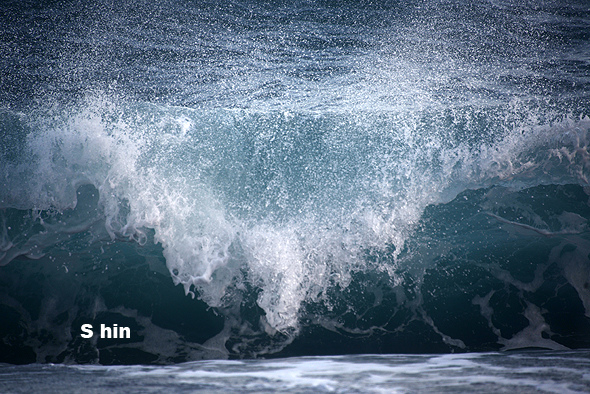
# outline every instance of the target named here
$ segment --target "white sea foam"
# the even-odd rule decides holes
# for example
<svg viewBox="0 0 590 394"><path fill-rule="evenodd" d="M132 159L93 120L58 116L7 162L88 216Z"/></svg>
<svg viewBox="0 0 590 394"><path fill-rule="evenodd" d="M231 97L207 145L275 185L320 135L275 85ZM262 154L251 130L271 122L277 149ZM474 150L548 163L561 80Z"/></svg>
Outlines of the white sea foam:
<svg viewBox="0 0 590 394"><path fill-rule="evenodd" d="M89 97L76 108L23 115L21 121L28 127L26 156L4 164L2 207L9 208L67 211L77 206L76 189L87 182L99 189L101 218L110 237L125 237L144 244L146 228L155 230L155 240L163 245L166 262L175 283L184 285L187 294L197 288L199 297L212 306L223 307L232 302L229 289L244 280L259 288L258 305L266 312L266 321L275 331L297 330L300 307L307 301L321 301L330 286L348 287L352 272L362 271L367 263L360 256L363 250L395 245L394 257L402 250L427 205L451 200L459 191L501 183L515 188L546 183L586 183L590 157L587 150L590 118L569 119L550 125L522 125L488 141L470 145L461 141L453 142L453 132L432 120L424 123L412 113L403 118L398 114L317 115L301 114L285 117L280 114L216 110L203 113L195 110L114 101L98 94ZM2 236L3 264L21 253L34 257L37 249L59 241L64 233L88 230L97 220L98 210L81 219L66 221L61 228L46 222L44 231L13 247L8 236ZM390 264L377 269L389 273L394 284L397 279ZM299 150L313 139L315 154Z"/></svg>

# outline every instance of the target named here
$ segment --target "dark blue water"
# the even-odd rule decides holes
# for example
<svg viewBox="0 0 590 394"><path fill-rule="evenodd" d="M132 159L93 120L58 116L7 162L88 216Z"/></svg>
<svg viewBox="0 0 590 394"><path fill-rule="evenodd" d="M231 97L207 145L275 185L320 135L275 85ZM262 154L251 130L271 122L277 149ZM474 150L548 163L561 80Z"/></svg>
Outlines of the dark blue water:
<svg viewBox="0 0 590 394"><path fill-rule="evenodd" d="M590 7L586 1L460 1L358 2L298 1L293 3L172 1L161 4L139 0L124 3L106 1L2 2L0 15L0 363L165 364L210 359L329 355L476 352L537 348L555 350L590 348L590 151ZM82 338L82 324L130 327L130 339Z"/></svg>

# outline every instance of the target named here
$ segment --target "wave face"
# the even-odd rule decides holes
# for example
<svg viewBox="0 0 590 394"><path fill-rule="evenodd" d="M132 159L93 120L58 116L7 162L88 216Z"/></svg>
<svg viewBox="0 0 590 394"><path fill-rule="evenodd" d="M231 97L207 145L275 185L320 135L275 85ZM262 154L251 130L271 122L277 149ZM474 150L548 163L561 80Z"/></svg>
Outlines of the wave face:
<svg viewBox="0 0 590 394"><path fill-rule="evenodd" d="M14 1L1 5L0 70L0 315L3 319L0 362L165 363L214 358L237 358L366 353L424 353L503 350L531 347L553 349L590 348L590 191L588 180L590 173L590 9L582 2L512 2L421 1L383 4L317 1L288 4L247 1L225 4L178 1L160 5L138 0L124 5L106 0L95 2L38 3L33 8ZM130 340L82 339L80 327L86 323L127 325L134 332Z"/></svg>

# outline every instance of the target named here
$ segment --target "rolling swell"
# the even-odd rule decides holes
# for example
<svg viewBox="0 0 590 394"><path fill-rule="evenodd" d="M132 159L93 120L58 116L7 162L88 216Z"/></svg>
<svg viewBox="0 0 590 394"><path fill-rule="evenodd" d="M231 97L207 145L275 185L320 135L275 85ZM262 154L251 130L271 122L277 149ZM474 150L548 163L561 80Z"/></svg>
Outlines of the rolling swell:
<svg viewBox="0 0 590 394"><path fill-rule="evenodd" d="M212 310L204 302L188 297L170 281L161 247L151 244L151 233L145 247L125 240L96 242L90 233L77 234L47 250L45 256L34 261L19 257L3 268L2 314L8 318L3 326L3 361L15 363L34 362L166 363L208 358L366 353L417 353L506 350L528 347L556 349L588 347L588 256L590 252L585 224L580 218L588 213L588 196L582 187L575 185L545 185L512 192L502 188L482 189L462 193L451 202L428 207L418 225L419 229L395 262L393 250L366 250L365 268L353 271L346 287L336 284L324 290L321 301L305 300L299 308L297 334L276 332L265 322L265 312L258 303L261 291L244 275L239 303ZM85 323L99 322L128 325L137 334L129 341L97 340L90 343L79 338L79 327ZM499 209L505 214L545 214L544 206L550 202L557 213L547 220L545 229L500 219L481 209L491 204L496 206L498 195L515 203L519 208L503 206ZM31 213L7 210L7 221L14 224ZM95 192L92 187L81 187L81 194Z"/></svg>

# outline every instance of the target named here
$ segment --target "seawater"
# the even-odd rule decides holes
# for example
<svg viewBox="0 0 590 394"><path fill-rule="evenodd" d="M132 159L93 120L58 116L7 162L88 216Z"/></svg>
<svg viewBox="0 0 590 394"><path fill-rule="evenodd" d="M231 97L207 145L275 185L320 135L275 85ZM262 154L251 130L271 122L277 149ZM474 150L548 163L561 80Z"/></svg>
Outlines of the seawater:
<svg viewBox="0 0 590 394"><path fill-rule="evenodd" d="M590 390L590 356L587 351L559 352L482 353L435 355L358 355L311 357L295 357L286 359L229 361L225 360L201 361L165 366L78 366L54 364L19 366L0 366L0 388L6 393L41 391L49 393L65 392L112 392L116 393L191 392L224 393L230 391L245 393L283 392L296 393L428 393L436 392L481 393L513 392L524 393L581 393Z"/></svg>
<svg viewBox="0 0 590 394"><path fill-rule="evenodd" d="M314 386L314 362L343 371L359 366L358 381L328 373L317 378L317 388L336 391L368 381L396 388L387 375L407 377L404 365L420 368L420 375L447 377L449 390L481 384L490 389L505 383L488 378L497 369L508 386L522 384L532 390L588 390L587 351L590 346L590 151L590 9L586 1L465 1L349 2L313 1L277 2L237 1L225 4L179 0L161 4L142 0L120 3L102 0L24 3L7 1L0 5L0 297L0 362L34 366L2 368L5 383L23 373L73 374L83 380L85 371L108 374L115 383L136 373L162 380L162 370L205 386L244 367L290 376L288 362ZM533 356L497 353L530 348L551 350L540 358L564 367L564 376L533 373L531 384L508 370L526 367ZM129 327L130 338L81 337L83 324ZM485 378L463 381L452 363L462 363L459 369L482 363ZM428 381L411 377L399 390L427 390ZM113 368L77 367L70 364L137 365ZM275 380L253 377L254 391ZM452 365L434 372L427 366L440 362ZM297 380L277 380L299 391Z"/></svg>

